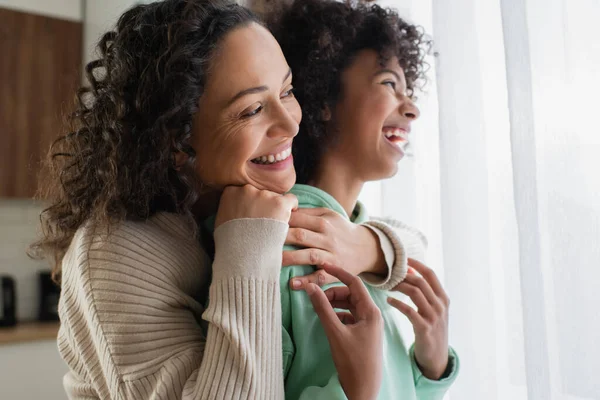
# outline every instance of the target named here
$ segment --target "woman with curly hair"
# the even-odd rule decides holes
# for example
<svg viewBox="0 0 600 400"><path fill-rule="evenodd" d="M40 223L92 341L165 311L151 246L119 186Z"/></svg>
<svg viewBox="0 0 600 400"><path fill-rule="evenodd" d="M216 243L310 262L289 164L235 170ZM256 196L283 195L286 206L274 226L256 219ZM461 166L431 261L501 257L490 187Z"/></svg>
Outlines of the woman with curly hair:
<svg viewBox="0 0 600 400"><path fill-rule="evenodd" d="M281 399L283 395L281 312L279 283L284 245L292 212L298 205L294 195L285 195L296 180L290 146L299 129L301 111L292 91L290 69L275 39L246 8L220 0L165 0L132 8L121 16L114 31L106 32L99 44L100 58L86 67L91 87L80 89L71 132L55 141L48 161L50 175L43 182L50 205L41 215L43 237L32 249L54 264L54 276L61 282L59 352L70 368L63 381L70 399ZM330 224L325 237L336 246L318 248L339 260L350 259L357 263L356 272L386 272L385 248L394 246L381 228L363 226L346 231L345 218ZM337 268L328 269L353 289L353 299L362 299L352 330L343 337L330 338L346 354L360 344L367 359L381 359L381 316L358 279ZM215 232L210 236L201 221L216 213ZM340 365L339 375L346 377L363 359ZM377 381L377 370L363 376L360 381Z"/></svg>
<svg viewBox="0 0 600 400"><path fill-rule="evenodd" d="M410 139L411 124L420 116L413 99L414 93L425 80L425 56L430 46L421 29L402 20L395 11L374 5L344 3L331 0L297 0L288 7L270 15L271 27L293 71L296 94L303 111L303 118L293 151L298 183L290 192L298 197L301 219L296 216L296 229L308 228L337 214L357 224L367 220L366 210L357 200L364 182L393 177ZM448 297L434 272L416 259L423 257L424 237L413 228L403 227L404 253L397 255L408 259L408 272L395 287L369 287L370 296L381 310L385 324L382 386L365 387L366 398L416 400L442 399L459 370L457 354L448 346ZM367 361L351 375L339 377L334 366L365 354L358 350L341 361L335 344L327 340L336 334L330 323L318 321L324 310L308 307L311 297L324 297L319 288L305 276L312 271L310 259L302 259L302 251L297 251L294 257L298 265L285 268L281 282L284 329L283 346L286 381L286 399L346 399L350 387L361 384L359 378L375 366ZM348 288L334 283L325 292L334 307L352 310L355 305L347 301ZM415 343L408 349L399 330L399 311L411 321L415 335ZM392 291L401 292L415 302L416 310L396 298ZM304 240L294 244L318 248L319 243L305 235ZM351 316L340 312L340 320L353 322ZM305 288L309 295L295 289Z"/></svg>

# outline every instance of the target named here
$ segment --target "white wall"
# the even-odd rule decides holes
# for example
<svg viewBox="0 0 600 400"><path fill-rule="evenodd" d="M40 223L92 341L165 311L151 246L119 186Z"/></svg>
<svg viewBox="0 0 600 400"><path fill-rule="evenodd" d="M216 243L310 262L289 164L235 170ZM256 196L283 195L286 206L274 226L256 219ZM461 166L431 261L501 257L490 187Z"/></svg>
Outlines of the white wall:
<svg viewBox="0 0 600 400"><path fill-rule="evenodd" d="M135 4L142 3L148 3L152 1L148 0L143 1L129 0L105 0L101 1L95 0L87 0L84 11L83 10L84 30L84 62L86 63L94 59L95 47L103 33L113 28L121 14Z"/></svg>
<svg viewBox="0 0 600 400"><path fill-rule="evenodd" d="M57 18L76 21L82 21L82 5L83 1L79 0L0 0L0 8L6 8L18 11L27 12Z"/></svg>

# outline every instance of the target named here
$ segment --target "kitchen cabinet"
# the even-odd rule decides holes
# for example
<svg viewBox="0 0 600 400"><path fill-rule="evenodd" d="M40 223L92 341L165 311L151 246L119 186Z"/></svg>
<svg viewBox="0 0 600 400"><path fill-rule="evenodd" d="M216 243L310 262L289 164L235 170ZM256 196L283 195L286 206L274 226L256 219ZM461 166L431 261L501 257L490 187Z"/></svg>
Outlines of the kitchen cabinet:
<svg viewBox="0 0 600 400"><path fill-rule="evenodd" d="M65 133L65 116L74 109L74 94L81 81L82 57L82 23L0 8L0 197L25 198L32 197L36 191L41 159L47 154L51 142L60 135Z"/></svg>

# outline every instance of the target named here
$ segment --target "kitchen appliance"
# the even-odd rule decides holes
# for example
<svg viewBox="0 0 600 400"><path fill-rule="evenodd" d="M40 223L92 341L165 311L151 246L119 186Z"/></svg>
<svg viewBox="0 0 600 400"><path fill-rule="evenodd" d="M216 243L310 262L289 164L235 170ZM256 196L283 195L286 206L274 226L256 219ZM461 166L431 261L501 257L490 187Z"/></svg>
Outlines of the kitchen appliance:
<svg viewBox="0 0 600 400"><path fill-rule="evenodd" d="M50 321L59 321L58 310L58 305L60 294L60 287L52 281L51 272L47 271L43 271L38 274L40 293L40 303L39 307L38 320L43 322Z"/></svg>
<svg viewBox="0 0 600 400"><path fill-rule="evenodd" d="M16 325L16 290L14 278L4 275L0 277L0 327L8 327Z"/></svg>

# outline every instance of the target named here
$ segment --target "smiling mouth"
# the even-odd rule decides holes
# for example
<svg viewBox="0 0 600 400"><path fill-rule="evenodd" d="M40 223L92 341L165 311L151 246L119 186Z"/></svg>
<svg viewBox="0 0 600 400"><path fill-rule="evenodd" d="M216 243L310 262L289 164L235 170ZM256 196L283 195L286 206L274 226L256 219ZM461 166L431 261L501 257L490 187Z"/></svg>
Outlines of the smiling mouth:
<svg viewBox="0 0 600 400"><path fill-rule="evenodd" d="M386 127L382 130L387 141L394 145L403 150L407 147L409 143L408 132L404 129L393 127Z"/></svg>
<svg viewBox="0 0 600 400"><path fill-rule="evenodd" d="M265 155L256 158L251 160L251 162L256 164L265 165L276 164L287 160L291 156L292 152L291 146L286 149L278 153Z"/></svg>

